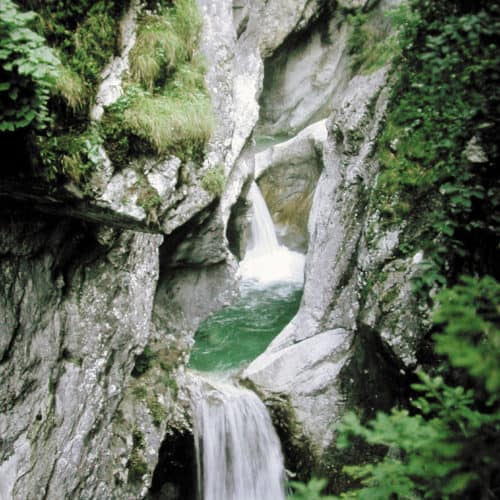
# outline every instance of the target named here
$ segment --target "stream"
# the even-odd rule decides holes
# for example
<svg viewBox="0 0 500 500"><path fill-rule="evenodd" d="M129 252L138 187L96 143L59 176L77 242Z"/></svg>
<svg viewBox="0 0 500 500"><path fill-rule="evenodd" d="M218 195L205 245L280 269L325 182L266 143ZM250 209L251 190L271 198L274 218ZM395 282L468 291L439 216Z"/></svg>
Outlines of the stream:
<svg viewBox="0 0 500 500"><path fill-rule="evenodd" d="M252 209L250 242L245 257L240 264L241 288L240 299L234 304L210 316L199 328L195 336L195 344L190 361L190 368L199 371L199 384L193 405L197 468L198 496L201 500L285 500L285 472L280 443L266 407L255 393L238 385L233 375L264 351L272 340L292 318L298 309L302 294L304 266L304 256L279 245L271 217L258 186L254 183L248 193Z"/></svg>

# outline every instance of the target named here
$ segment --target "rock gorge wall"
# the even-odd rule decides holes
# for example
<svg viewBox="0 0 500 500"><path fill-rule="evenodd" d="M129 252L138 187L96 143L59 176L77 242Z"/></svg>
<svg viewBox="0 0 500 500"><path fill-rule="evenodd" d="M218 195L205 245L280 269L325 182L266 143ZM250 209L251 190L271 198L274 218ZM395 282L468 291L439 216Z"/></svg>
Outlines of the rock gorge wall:
<svg viewBox="0 0 500 500"><path fill-rule="evenodd" d="M398 369L413 364L419 331L409 290L412 262L395 259L400 230L382 231L370 197L378 171L372 148L388 101L386 68L367 75L351 75L346 44L351 29L345 19L351 8L365 8L381 14L393 2L328 2L309 0L234 1L199 0L204 23L201 49L208 61L207 83L216 117L216 128L208 145L203 165L167 158L145 157L116 172L103 150L102 168L94 175L92 196L84 198L70 184L56 194L18 179L0 183L3 211L0 239L1 280L0 315L6 319L0 328L0 499L77 498L188 498L189 471L169 469L168 455L189 446L190 413L185 368L196 327L207 314L233 299L236 262L228 247L240 249L245 215L245 191L254 176L268 197L282 240L308 252L304 297L298 315L244 375L268 401L286 401L274 413L284 410L295 426L293 439L311 443L311 462L321 463L335 435L331 424L339 418L346 404L356 404L372 394L367 406L381 407L398 397L385 381L401 376ZM120 75L126 70L127 52L133 42L136 5L134 1L123 25L127 36L119 59L111 63L100 95L98 105L106 105L120 95ZM228 181L220 201L201 187L204 172L222 164ZM153 214L139 206L143 176L163 200ZM260 137L271 136L271 147L259 147Z"/></svg>
<svg viewBox="0 0 500 500"><path fill-rule="evenodd" d="M408 384L407 375L416 364L418 347L426 331L426 311L417 303L410 283L423 254L417 251L411 258L400 258L399 245L406 230L405 223L388 228L383 224L375 196L375 190L379 166L376 153L376 138L381 129L389 101L390 85L388 67L357 73L352 71L352 57L348 49L349 27L342 19L342 11L335 11L327 23L321 23L322 31L302 36L297 50L277 52L261 98L263 110L258 128L264 134L294 132L317 118L327 118L307 127L294 137L257 154L257 172L265 191L273 172L290 165L294 176L295 167L293 159L306 156L305 164L321 171L313 196L308 222L308 247L304 293L298 314L262 354L243 372L243 379L266 399L282 431L290 468L327 475L335 481L343 459L334 455L335 425L347 409L355 408L370 417L378 409L388 410L403 396ZM369 18L382 22L383 12L399 2L381 2L376 5L364 5L370 12ZM287 195L285 187L270 195L271 206L282 197L281 206L285 205ZM274 213L279 229L282 222L279 209ZM309 87L317 87L319 92L309 91Z"/></svg>

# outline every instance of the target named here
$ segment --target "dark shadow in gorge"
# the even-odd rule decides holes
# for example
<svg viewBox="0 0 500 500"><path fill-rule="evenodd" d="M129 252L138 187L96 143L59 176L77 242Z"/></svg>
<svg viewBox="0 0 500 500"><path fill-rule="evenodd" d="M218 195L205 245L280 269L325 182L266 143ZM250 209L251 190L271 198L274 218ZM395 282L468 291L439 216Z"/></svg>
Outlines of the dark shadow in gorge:
<svg viewBox="0 0 500 500"><path fill-rule="evenodd" d="M185 431L183 432L175 431L166 435L159 450L158 462L153 474L151 487L146 498L149 500L196 500L196 462L194 440L193 435L189 432Z"/></svg>
<svg viewBox="0 0 500 500"><path fill-rule="evenodd" d="M352 346L352 352L350 360L340 372L339 377L342 392L346 398L345 405L347 410L353 410L365 421L373 419L378 411L389 412L395 405L406 405L411 392L410 385L416 381L414 375L406 369L394 354L391 349L382 339L377 331L362 323L355 334ZM343 466L377 461L387 453L387 447L367 445L361 438L353 438L351 448L339 450L333 445L327 450L320 465L320 470L315 473L329 478L328 492L337 494L353 486L360 486L356 481L342 471Z"/></svg>
<svg viewBox="0 0 500 500"><path fill-rule="evenodd" d="M248 239L248 228L250 213L250 205L247 199L248 192L251 184L251 178L243 186L240 195L235 203L232 205L229 219L227 224L226 235L228 241L229 249L234 256L239 260L243 259L246 250Z"/></svg>

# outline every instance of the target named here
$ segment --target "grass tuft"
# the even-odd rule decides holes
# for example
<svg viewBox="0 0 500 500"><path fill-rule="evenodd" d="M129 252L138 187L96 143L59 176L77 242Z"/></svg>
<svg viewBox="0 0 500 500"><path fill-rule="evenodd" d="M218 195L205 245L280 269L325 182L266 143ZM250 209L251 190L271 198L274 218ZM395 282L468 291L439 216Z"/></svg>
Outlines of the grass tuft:
<svg viewBox="0 0 500 500"><path fill-rule="evenodd" d="M130 70L133 81L140 83L148 90L152 92L157 86L161 86L176 67L192 59L196 50L202 21L195 4L192 0L177 0L174 6L164 7L160 13L143 17L139 24L136 43L130 54Z"/></svg>
<svg viewBox="0 0 500 500"><path fill-rule="evenodd" d="M369 74L389 63L398 52L397 39L395 35L390 35L383 26L385 24L381 21L374 22L367 14L360 12L348 16L347 20L352 29L350 36L347 42L347 48L351 59L350 68L353 74Z"/></svg>
<svg viewBox="0 0 500 500"><path fill-rule="evenodd" d="M208 192L218 197L222 195L226 184L226 180L223 166L219 165L207 171L202 179L201 183L203 188Z"/></svg>
<svg viewBox="0 0 500 500"><path fill-rule="evenodd" d="M145 15L140 21L136 43L130 54L130 69L131 79L124 95L116 103L109 107L102 121L107 149L113 152L113 161L118 164L124 163L132 155L154 153L162 155L173 154L184 160L200 159L214 126L213 112L204 79L206 69L203 59L196 53L202 21L195 0L177 0L174 5L164 6L152 14Z"/></svg>
<svg viewBox="0 0 500 500"><path fill-rule="evenodd" d="M81 77L76 72L72 71L70 67L61 65L59 69L59 75L54 87L54 91L55 95L60 96L68 108L75 114L85 111L89 105L89 98L88 91Z"/></svg>
<svg viewBox="0 0 500 500"><path fill-rule="evenodd" d="M179 148L183 148L187 143L196 146L203 145L209 138L212 128L212 120L206 118L211 114L210 101L205 98L183 99L178 97L156 96L145 96L136 100L131 107L124 111L124 125L138 137L150 143L159 154L174 152L180 153Z"/></svg>

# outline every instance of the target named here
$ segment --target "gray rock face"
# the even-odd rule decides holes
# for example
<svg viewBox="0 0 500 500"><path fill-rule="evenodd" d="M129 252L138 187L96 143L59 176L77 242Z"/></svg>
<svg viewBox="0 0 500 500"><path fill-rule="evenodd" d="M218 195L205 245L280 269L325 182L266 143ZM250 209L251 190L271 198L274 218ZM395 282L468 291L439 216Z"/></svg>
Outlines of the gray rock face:
<svg viewBox="0 0 500 500"><path fill-rule="evenodd" d="M422 254L408 260L395 260L402 226L389 232L379 229L376 209L370 197L378 171L378 164L373 154L375 141L388 101L388 92L385 68L371 74L354 76L334 100L335 109L328 121L328 138L323 150L323 169L315 191L309 222L310 241L306 264L306 276L303 299L297 315L274 340L266 351L245 370L243 378L249 380L264 397L284 396L300 426L300 432L311 441L311 451L318 463L334 440L336 423L341 417L346 403L360 405L368 412L392 404L397 396L398 382L391 388L385 378L396 381L405 368L415 363L415 350L423 330L420 314L409 284Z"/></svg>
<svg viewBox="0 0 500 500"><path fill-rule="evenodd" d="M348 61L345 53L349 27L337 13L329 18L325 16L318 21L318 27L307 35L297 39L291 38L266 62L266 68L263 92L261 98L261 114L257 130L257 135L274 135L296 133L311 123L328 117L334 106L336 93L342 90L350 79Z"/></svg>
<svg viewBox="0 0 500 500"><path fill-rule="evenodd" d="M212 63L207 78L218 120L218 126L214 136L214 157L222 158L228 179L225 191L221 201L221 214L226 225L230 217L231 208L237 201L246 180L253 175L253 158L245 155L245 147L259 118L259 107L258 100L262 89L264 74L264 59L279 47L290 33L304 29L318 13L320 8L319 1L299 0L288 1L280 0L248 2L243 1L234 3L229 0L199 0L204 16L204 32L202 40L202 49Z"/></svg>
<svg viewBox="0 0 500 500"><path fill-rule="evenodd" d="M323 167L322 160L323 147L327 138L326 119L308 127L291 139L285 142L277 144L255 155L255 175L272 216L278 238L281 243L294 250L306 253L309 237L307 226L314 191L321 171Z"/></svg>
<svg viewBox="0 0 500 500"><path fill-rule="evenodd" d="M1 316L8 319L2 327L0 423L0 481L3 498L67 498L70 494L79 498L95 498L98 486L94 480L104 460L110 437L110 423L120 402L125 384L134 365L134 355L141 351L148 338L158 264L157 252L161 237L127 232L119 235L107 246L99 245L93 228L85 228L76 221L33 216L12 212L1 228L1 281L8 286L2 287Z"/></svg>

